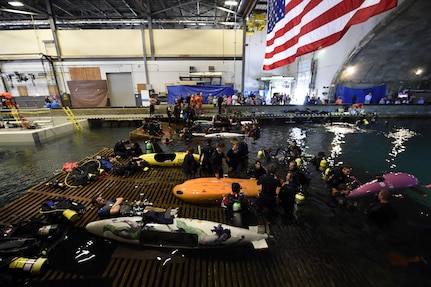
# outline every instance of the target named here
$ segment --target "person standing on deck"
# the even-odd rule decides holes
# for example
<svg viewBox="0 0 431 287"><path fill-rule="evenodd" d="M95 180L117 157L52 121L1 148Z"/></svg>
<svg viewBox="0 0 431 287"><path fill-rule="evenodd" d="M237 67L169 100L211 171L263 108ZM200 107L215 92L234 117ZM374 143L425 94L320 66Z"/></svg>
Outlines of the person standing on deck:
<svg viewBox="0 0 431 287"><path fill-rule="evenodd" d="M257 185L262 185L258 200L259 204L259 208L264 216L265 216L267 221L271 222L275 216L275 212L277 192L277 187L281 187L282 183L275 175L276 170L276 166L272 163L268 168L268 173L261 176L257 181Z"/></svg>
<svg viewBox="0 0 431 287"><path fill-rule="evenodd" d="M189 179L194 178L199 166L199 165L195 159L193 153L194 155L194 148L190 148L188 149L187 149L185 157L184 156L184 161L182 165L183 174L185 175L186 179Z"/></svg>
<svg viewBox="0 0 431 287"><path fill-rule="evenodd" d="M226 161L226 157L224 153L225 148L225 144L222 142L218 142L217 146L212 156L212 168L215 175L217 179L224 177L225 174L227 174L227 168L225 171L225 166L227 166Z"/></svg>

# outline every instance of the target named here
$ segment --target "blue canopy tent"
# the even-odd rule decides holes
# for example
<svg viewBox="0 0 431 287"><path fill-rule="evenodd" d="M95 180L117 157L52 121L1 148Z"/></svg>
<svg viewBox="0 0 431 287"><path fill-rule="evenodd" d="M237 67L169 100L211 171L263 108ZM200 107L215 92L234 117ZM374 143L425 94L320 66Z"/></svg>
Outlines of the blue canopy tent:
<svg viewBox="0 0 431 287"><path fill-rule="evenodd" d="M176 99L180 97L181 93L185 99L188 93L193 94L197 94L202 92L204 99L204 103L208 103L207 99L209 94L213 96L219 97L217 96L223 95L230 96L234 94L234 90L232 86L214 85L199 86L195 85L181 85L177 86L168 86L168 104L174 104Z"/></svg>
<svg viewBox="0 0 431 287"><path fill-rule="evenodd" d="M336 99L341 95L343 104L351 104L354 96L356 96L356 103L364 103L365 96L371 91L372 97L371 104L378 104L381 98L385 97L386 93L386 84L378 86L367 88L351 88L338 84L336 91Z"/></svg>

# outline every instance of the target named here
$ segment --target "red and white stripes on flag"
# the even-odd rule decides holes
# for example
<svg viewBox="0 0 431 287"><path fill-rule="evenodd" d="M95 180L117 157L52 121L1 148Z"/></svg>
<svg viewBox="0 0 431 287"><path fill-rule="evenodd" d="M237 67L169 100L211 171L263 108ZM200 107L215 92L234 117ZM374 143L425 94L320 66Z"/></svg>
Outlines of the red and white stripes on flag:
<svg viewBox="0 0 431 287"><path fill-rule="evenodd" d="M331 45L339 41L351 26L363 22L376 15L393 8L397 6L397 0L268 0L268 24L265 57L263 67L264 70L270 70L287 65L295 61L296 57L306 54Z"/></svg>

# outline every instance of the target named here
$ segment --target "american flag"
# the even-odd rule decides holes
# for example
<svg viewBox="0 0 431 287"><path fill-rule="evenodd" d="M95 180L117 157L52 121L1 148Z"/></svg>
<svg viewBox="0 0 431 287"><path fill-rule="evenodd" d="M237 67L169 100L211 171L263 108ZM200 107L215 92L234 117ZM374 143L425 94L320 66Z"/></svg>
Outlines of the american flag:
<svg viewBox="0 0 431 287"><path fill-rule="evenodd" d="M270 70L287 65L295 61L296 57L306 54L331 45L339 41L351 26L363 22L376 15L393 8L397 6L397 0L269 0L268 5L268 21L265 57L263 65L263 70Z"/></svg>

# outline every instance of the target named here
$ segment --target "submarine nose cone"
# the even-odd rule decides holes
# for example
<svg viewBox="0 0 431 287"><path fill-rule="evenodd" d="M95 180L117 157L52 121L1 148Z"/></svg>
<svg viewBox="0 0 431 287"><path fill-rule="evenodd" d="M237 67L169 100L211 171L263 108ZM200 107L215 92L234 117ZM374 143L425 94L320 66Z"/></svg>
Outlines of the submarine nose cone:
<svg viewBox="0 0 431 287"><path fill-rule="evenodd" d="M97 222L91 222L87 224L85 228L88 232L99 236L102 236L103 230L103 223L102 225Z"/></svg>

